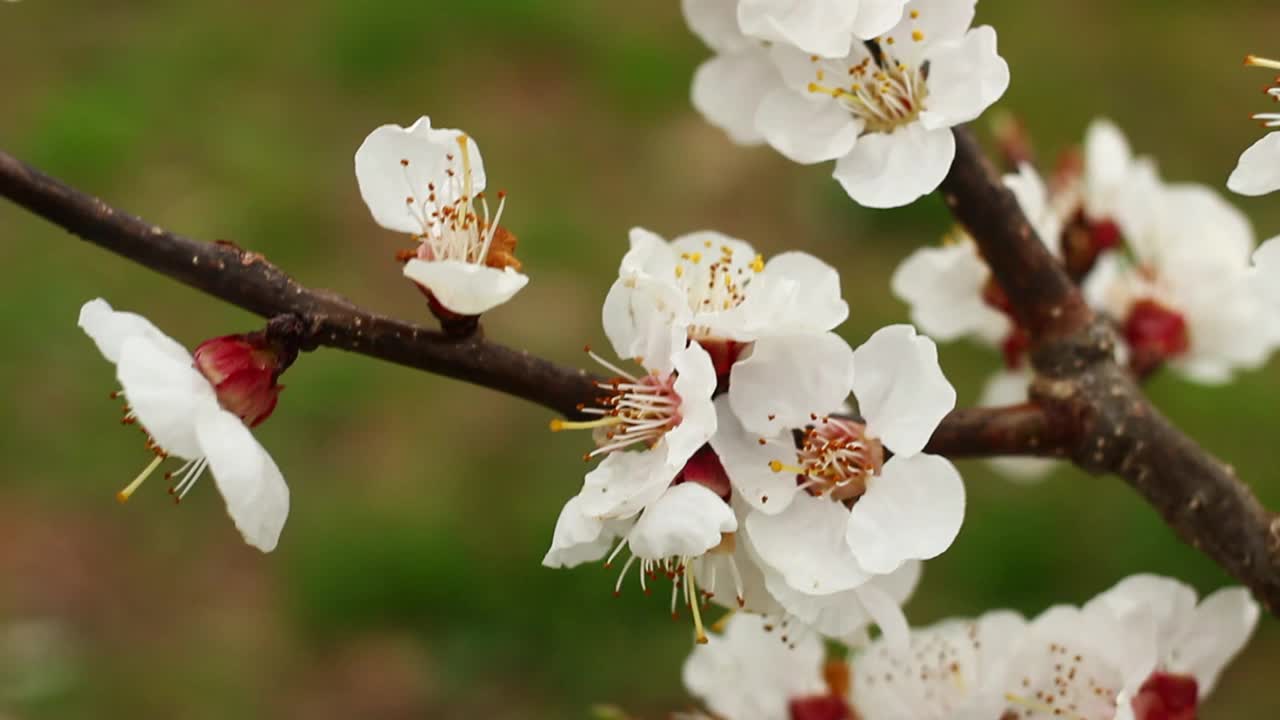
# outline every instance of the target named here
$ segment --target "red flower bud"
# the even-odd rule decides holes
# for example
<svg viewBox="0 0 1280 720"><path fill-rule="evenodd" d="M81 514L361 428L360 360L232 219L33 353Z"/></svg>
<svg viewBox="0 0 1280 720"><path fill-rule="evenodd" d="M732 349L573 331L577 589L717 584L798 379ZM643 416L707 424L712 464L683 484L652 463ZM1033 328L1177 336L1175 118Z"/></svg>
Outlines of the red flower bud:
<svg viewBox="0 0 1280 720"><path fill-rule="evenodd" d="M1156 672L1150 676L1133 699L1131 704L1136 720L1196 720L1197 714L1198 688L1196 679L1191 676Z"/></svg>
<svg viewBox="0 0 1280 720"><path fill-rule="evenodd" d="M1143 300L1134 304L1123 327L1123 334L1131 349L1131 365L1135 373L1142 377L1151 373L1165 361L1187 351L1190 347L1189 331L1184 316L1152 300Z"/></svg>
<svg viewBox="0 0 1280 720"><path fill-rule="evenodd" d="M692 482L700 484L713 491L727 502L731 493L731 485L727 474L719 458L709 445L703 445L687 462L685 466L675 480L673 484L679 484L685 482Z"/></svg>
<svg viewBox="0 0 1280 720"><path fill-rule="evenodd" d="M196 367L215 388L220 405L226 410L238 416L251 428L268 418L275 408L279 394L283 387L277 383L278 378L296 357L296 351L292 351L268 340L264 332L216 337L201 343L194 352Z"/></svg>

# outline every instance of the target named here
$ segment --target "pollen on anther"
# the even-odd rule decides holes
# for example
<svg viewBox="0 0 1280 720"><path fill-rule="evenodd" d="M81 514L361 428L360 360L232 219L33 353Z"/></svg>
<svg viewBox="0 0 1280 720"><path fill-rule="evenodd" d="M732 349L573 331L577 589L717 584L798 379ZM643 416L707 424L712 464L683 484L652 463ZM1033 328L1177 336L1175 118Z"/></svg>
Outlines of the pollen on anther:
<svg viewBox="0 0 1280 720"><path fill-rule="evenodd" d="M925 37L924 32L917 29L912 32L912 37L913 41L918 42L922 42Z"/></svg>

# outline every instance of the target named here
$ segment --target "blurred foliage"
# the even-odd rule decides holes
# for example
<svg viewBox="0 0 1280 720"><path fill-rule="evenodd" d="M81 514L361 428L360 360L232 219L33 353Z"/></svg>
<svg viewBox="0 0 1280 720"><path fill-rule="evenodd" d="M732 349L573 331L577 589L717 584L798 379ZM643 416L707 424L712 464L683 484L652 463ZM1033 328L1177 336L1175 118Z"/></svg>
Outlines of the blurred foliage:
<svg viewBox="0 0 1280 720"><path fill-rule="evenodd" d="M577 490L583 470L575 438L546 435L546 411L500 395L330 350L307 356L290 371L279 412L258 433L292 482L293 514L278 552L265 558L242 546L207 482L178 510L156 486L119 508L111 497L145 461L138 435L117 426L112 374L73 323L80 303L97 296L145 313L184 342L255 327L255 319L76 241L7 205L0 205L0 376L11 409L0 433L0 627L28 628L19 646L0 648L0 718L406 717L585 718L601 702L654 718L687 702L678 681L690 633L668 619L665 599L630 590L611 600L613 575L594 567L552 572L539 565L561 502ZM427 115L479 138L493 182L511 191L507 217L534 281L518 301L486 318L490 336L570 364L583 342L601 343L599 308L633 224L670 235L710 226L752 241L767 254L798 246L838 266L854 315L842 331L853 342L906 314L888 292L888 273L914 246L935 241L949 223L936 198L890 213L855 208L821 168L794 167L767 150L735 148L687 104L689 77L707 53L684 27L676 3L443 2L188 3L26 0L0 6L0 64L5 90L0 146L126 209L196 238L231 239L268 255L308 284L332 288L376 309L426 321L419 295L399 280L391 255L405 242L371 223L350 172L353 149L373 126ZM1126 128L1139 152L1156 154L1168 178L1222 185L1238 154L1258 133L1245 116L1262 107L1264 74L1238 67L1245 51L1272 52L1280 10L1273 2L1081 1L1070 3L983 2L978 19L997 26L1014 83L1000 106L1025 118L1045 159L1079 138L1091 117L1106 114ZM1229 579L1170 532L1122 483L1063 469L1041 486L1016 485L968 462L969 522L953 550L932 565L908 613L918 623L1003 605L1033 613L1055 602L1080 602L1133 571L1167 572L1209 590ZM1195 387L1166 376L1151 385L1156 402L1280 507L1273 457L1280 381L1276 363L1224 389ZM1207 712L1218 718L1276 717L1280 626L1265 618L1253 644L1225 676ZM971 401L997 359L985 350L958 344L941 353L963 401ZM1263 234L1280 227L1276 198L1240 201Z"/></svg>

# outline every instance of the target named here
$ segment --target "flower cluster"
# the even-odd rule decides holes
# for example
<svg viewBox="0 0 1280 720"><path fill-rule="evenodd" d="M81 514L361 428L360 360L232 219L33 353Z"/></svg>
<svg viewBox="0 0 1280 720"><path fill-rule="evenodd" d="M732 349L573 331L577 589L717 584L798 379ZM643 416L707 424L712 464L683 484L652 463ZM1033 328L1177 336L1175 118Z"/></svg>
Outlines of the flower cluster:
<svg viewBox="0 0 1280 720"><path fill-rule="evenodd" d="M700 604L709 599L798 623L797 633L815 630L835 638L854 635L874 621L886 630L906 627L899 607L919 577L919 560L935 557L950 545L962 523L965 495L960 476L948 460L922 451L937 425L955 404L955 393L939 367L934 343L905 325L883 328L855 350L831 331L848 317L836 271L810 255L789 251L765 261L748 243L713 232L697 232L668 241L637 228L603 308L603 326L616 355L644 369L633 374L592 353L615 377L601 383L598 404L580 408L584 421L552 420L552 430L589 429L596 445L585 457L602 459L561 513L545 564L559 568L629 553L617 581L617 589L636 563L643 588L660 572L673 580L672 603L690 607L702 638ZM843 411L851 395L857 401L858 417Z"/></svg>
<svg viewBox="0 0 1280 720"><path fill-rule="evenodd" d="M516 236L499 224L505 207L505 193L499 193L499 204L492 216L485 196L486 178L482 158L474 140L460 130L433 128L429 117L422 117L407 129L393 124L380 126L367 137L355 154L355 170L360 192L375 221L386 229L409 234L418 244L404 267L404 275L418 284L429 299L433 311L448 328L459 319L475 317L511 299L528 281L514 255Z"/></svg>
<svg viewBox="0 0 1280 720"><path fill-rule="evenodd" d="M834 176L853 200L864 206L882 208L906 205L937 188L949 170L956 152L952 127L975 119L1002 96L1009 84L1009 68L997 51L996 31L988 26L971 28L977 0L886 0L783 2L776 0L684 0L683 8L689 25L717 55L697 69L693 83L693 104L712 122L740 144L767 143L792 161L807 164L836 160Z"/></svg>
<svg viewBox="0 0 1280 720"><path fill-rule="evenodd" d="M1249 282L1252 275L1264 274L1269 252L1254 253L1255 237L1245 216L1208 186L1163 181L1151 158L1135 157L1120 129L1100 119L1089 126L1081 155L1068 154L1048 183L1027 165L1005 178L1034 229L1072 277L1081 283L1088 304L1115 321L1123 345L1117 351L1141 377L1165 364L1192 381L1216 383L1228 381L1235 371L1259 367L1280 343L1260 283ZM1026 363L1027 338L972 240L956 230L941 247L919 249L900 265L891 282L895 294L910 305L912 320L925 332L942 342L966 337L1002 350L1006 368L989 382L982 404L1005 404L1024 400L1031 376Z"/></svg>
<svg viewBox="0 0 1280 720"><path fill-rule="evenodd" d="M884 638L851 649L847 659L824 660L823 644L812 638L781 642L778 629L755 617L735 614L706 646L695 647L684 666L684 685L715 714L737 720L808 720L812 718L878 720L990 720L994 718L1077 718L1081 720L1191 720L1228 662L1241 650L1257 623L1261 610L1242 587L1220 590L1197 604L1196 591L1172 579L1147 575L1129 577L1081 607L1055 606L1029 621L1013 611L992 611L974 620L954 619L910 631L908 643L898 646Z"/></svg>

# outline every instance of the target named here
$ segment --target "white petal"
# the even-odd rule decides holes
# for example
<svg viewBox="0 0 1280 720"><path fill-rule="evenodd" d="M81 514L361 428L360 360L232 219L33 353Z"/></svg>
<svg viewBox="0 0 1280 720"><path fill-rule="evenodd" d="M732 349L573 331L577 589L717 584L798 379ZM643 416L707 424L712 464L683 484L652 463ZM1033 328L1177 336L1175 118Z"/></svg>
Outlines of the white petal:
<svg viewBox="0 0 1280 720"><path fill-rule="evenodd" d="M734 364L730 374L729 403L748 432L768 437L776 435L786 429L804 426L814 413L824 415L837 411L848 396L853 378L854 354L845 341L832 332L813 335L762 338L754 343L748 355Z"/></svg>
<svg viewBox="0 0 1280 720"><path fill-rule="evenodd" d="M722 52L739 50L756 45L755 41L743 35L737 20L737 0L682 0L682 10L687 23L692 31L711 49Z"/></svg>
<svg viewBox="0 0 1280 720"><path fill-rule="evenodd" d="M848 517L846 539L860 566L871 573L889 573L911 559L930 559L941 554L952 544L963 522L965 503L964 485L958 472L948 459L939 456L922 454L912 457L895 456L884 465L882 472L868 480L867 491L854 505Z"/></svg>
<svg viewBox="0 0 1280 720"><path fill-rule="evenodd" d="M450 163L449 155L457 156L462 150L459 140L465 135L457 130L432 128L428 117L422 117L409 128L388 124L375 129L364 141L355 154L355 170L361 195L377 223L388 229L408 233L423 232L422 224L415 212L429 193L428 184L444 185ZM478 193L486 187L482 158L473 140L468 139L465 146L470 158L473 190ZM414 203L405 202L408 197L414 198Z"/></svg>
<svg viewBox="0 0 1280 720"><path fill-rule="evenodd" d="M839 273L831 266L807 253L792 251L773 257L752 281L746 299L735 308L721 314L720 322L733 323L740 333L756 338L772 335L787 335L830 331L848 318L848 306L841 296Z"/></svg>
<svg viewBox="0 0 1280 720"><path fill-rule="evenodd" d="M760 105L756 117L756 126L770 145L792 161L803 164L813 164L842 157L855 147L861 127L851 114L828 96L812 96L787 88L780 88L768 94Z"/></svg>
<svg viewBox="0 0 1280 720"><path fill-rule="evenodd" d="M683 292L672 285L641 275L619 278L611 287L602 309L602 320L605 333L618 357L639 362L649 369L665 373L672 369L671 360L674 353L687 344L687 326L691 318Z"/></svg>
<svg viewBox="0 0 1280 720"><path fill-rule="evenodd" d="M1243 587L1223 588L1205 598L1196 609L1191 625L1185 631L1182 644L1176 648L1177 660L1172 670L1194 674L1197 680L1200 698L1205 697L1212 691L1223 668L1241 651L1256 627L1260 613L1260 607Z"/></svg>
<svg viewBox="0 0 1280 720"><path fill-rule="evenodd" d="M820 638L811 633L793 633L785 643L780 640L781 629L766 630L764 626L772 624L769 619L745 613L736 613L728 618L723 634L711 634L707 644L695 647L684 664L682 676L686 688L719 716L736 720L768 720L788 717L788 702L794 698L820 694L826 690L821 675L826 651Z"/></svg>
<svg viewBox="0 0 1280 720"><path fill-rule="evenodd" d="M750 504L752 508L768 514L775 514L786 509L797 490L796 474L774 472L769 465L774 460L789 464L797 463L795 444L790 432L784 432L777 437L767 438L746 431L731 408L727 397L722 396L715 401L718 417L717 431L710 443L730 479L735 495Z"/></svg>
<svg viewBox="0 0 1280 720"><path fill-rule="evenodd" d="M289 512L290 500L289 490L275 462L256 440L248 428L236 417L228 412L218 409L206 413L196 422L196 431L202 452L208 461L213 477L226 504L228 513L247 543L263 552L270 552L275 548Z"/></svg>
<svg viewBox="0 0 1280 720"><path fill-rule="evenodd" d="M1255 269L1252 282L1256 292L1275 308L1280 308L1280 236L1264 242L1254 253L1252 257Z"/></svg>
<svg viewBox="0 0 1280 720"><path fill-rule="evenodd" d="M899 61L914 65L918 65L929 57L930 52L936 47L960 40L972 24L977 0L912 0L908 5L909 12L903 15L897 25L885 32L883 36L894 38L893 54ZM923 40L916 42L913 35L918 30ZM934 87L931 69L930 90Z"/></svg>
<svg viewBox="0 0 1280 720"><path fill-rule="evenodd" d="M780 574L770 571L765 571L766 587L788 614L796 618L809 628L827 637L845 639L865 632L873 621L863 604L856 588L823 595L815 595L804 593L790 586Z"/></svg>
<svg viewBox="0 0 1280 720"><path fill-rule="evenodd" d="M698 343L691 343L687 348L675 354L672 363L677 375L673 388L680 399L680 423L666 434L661 443L667 446L667 457L666 462L669 466L682 469L684 465L695 452L710 440L716 431L717 417L712 397L717 385L716 373L709 355Z"/></svg>
<svg viewBox="0 0 1280 720"><path fill-rule="evenodd" d="M955 407L956 393L938 365L936 346L931 339L919 336L910 325L892 325L879 330L854 352L854 374L852 388L869 434L880 439L898 456L909 456L921 451L944 416Z"/></svg>
<svg viewBox="0 0 1280 720"><path fill-rule="evenodd" d="M703 230L684 234L672 240L670 246L673 252L678 255L697 253L714 253L715 257L729 257L734 265L744 267L750 264L757 254L752 244L717 231ZM709 263L713 259L708 257Z"/></svg>
<svg viewBox="0 0 1280 720"><path fill-rule="evenodd" d="M668 466L665 461L667 453L665 443L660 442L654 448L643 451L619 451L610 453L598 466L586 475L583 489L580 494L582 512L590 516L620 518L631 517L656 500L673 480L681 468Z"/></svg>
<svg viewBox="0 0 1280 720"><path fill-rule="evenodd" d="M947 128L974 120L1003 95L1009 86L1010 74L1008 64L998 53L996 32L990 25L971 29L960 41L946 44L930 51L929 92L920 120L925 127L931 129Z"/></svg>
<svg viewBox="0 0 1280 720"><path fill-rule="evenodd" d="M129 405L138 420L160 447L170 454L187 459L199 458L203 455L196 438L196 421L207 411L218 408L215 392L208 380L195 369L189 355L185 361L177 359L146 336L138 335L126 339L120 348L117 376Z"/></svg>
<svg viewBox="0 0 1280 720"><path fill-rule="evenodd" d="M898 24L903 16L905 6L909 0L861 0L857 17L854 23L854 34L861 39L872 39L882 36Z"/></svg>
<svg viewBox="0 0 1280 720"><path fill-rule="evenodd" d="M738 23L744 33L762 40L790 44L806 52L827 57L842 57L848 54L853 39L852 30L861 4L854 0L738 0Z"/></svg>
<svg viewBox="0 0 1280 720"><path fill-rule="evenodd" d="M695 72L692 87L692 103L708 122L726 132L734 142L743 145L763 144L765 137L756 127L756 113L768 93L781 86L781 78L766 51L760 48L750 48L735 53L718 55L703 63Z"/></svg>
<svg viewBox="0 0 1280 720"><path fill-rule="evenodd" d="M943 343L972 335L993 345L999 342L1010 332L1011 324L1007 316L989 305L984 298L984 291L990 276L989 268L979 255L974 243L965 242L936 247L927 247L916 250L899 265L892 276L891 285L894 294L911 306L911 320L925 333Z"/></svg>
<svg viewBox="0 0 1280 720"><path fill-rule="evenodd" d="M1248 196L1258 196L1270 193L1280 189L1280 132L1272 132L1256 142L1241 155L1237 165L1228 179L1228 188L1236 193Z"/></svg>
<svg viewBox="0 0 1280 720"><path fill-rule="evenodd" d="M720 544L723 533L731 533L737 529L737 521L730 505L705 486L698 483L682 483L667 490L643 512L628 536L630 550L642 559L657 560L675 557L698 557Z"/></svg>
<svg viewBox="0 0 1280 720"><path fill-rule="evenodd" d="M1118 199L1117 192L1132 174L1133 155L1128 142L1122 131L1111 121L1100 118L1092 121L1086 131L1084 146L1084 198L1085 210L1090 217L1100 220L1111 218Z"/></svg>
<svg viewBox="0 0 1280 720"><path fill-rule="evenodd" d="M859 566L845 539L845 530L848 523L849 511L840 503L802 492L796 494L790 506L784 511L775 515L753 512L748 515L746 525L755 552L768 568L782 576L788 586L810 595L825 595L851 589L867 581L871 576Z"/></svg>
<svg viewBox="0 0 1280 720"><path fill-rule="evenodd" d="M1006 174L1003 179L1004 184L1015 196L1020 207L1045 246L1056 256L1061 257L1061 242L1062 222L1058 216L1058 211L1050 202L1048 189L1043 179L1031 164L1023 163L1016 174Z"/></svg>
<svg viewBox="0 0 1280 720"><path fill-rule="evenodd" d="M438 302L452 312L462 315L479 315L509 300L528 283L529 278L509 267L500 270L490 267L456 260L426 261L414 258L404 266L404 275L432 292Z"/></svg>
<svg viewBox="0 0 1280 720"><path fill-rule="evenodd" d="M544 566L552 568L573 567L584 563L598 561L606 555L617 535L606 531L606 521L586 515L582 510L580 496L574 496L564 506L557 520L551 545L542 562Z"/></svg>
<svg viewBox="0 0 1280 720"><path fill-rule="evenodd" d="M674 281L677 254L664 238L644 228L634 227L629 232L629 249L622 259L619 269L619 277L626 277L638 274L648 275L654 278L670 282Z"/></svg>
<svg viewBox="0 0 1280 720"><path fill-rule="evenodd" d="M118 363L123 344L129 338L139 336L150 340L157 349L171 356L176 360L190 364L194 361L184 347L166 335L144 317L135 313L115 311L104 299L98 298L85 303L81 308L78 324L88 334L105 358L112 363Z"/></svg>
<svg viewBox="0 0 1280 720"><path fill-rule="evenodd" d="M854 590L858 596L867 613L879 628L888 646L899 651L905 651L909 645L910 635L909 625L900 605L888 593L873 582L869 582Z"/></svg>
<svg viewBox="0 0 1280 720"><path fill-rule="evenodd" d="M890 133L870 133L860 138L851 151L838 160L833 175L855 202L870 208L887 208L904 206L935 190L948 173L955 155L955 141L950 128L928 130L920 122L913 122Z"/></svg>

